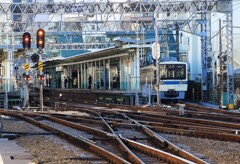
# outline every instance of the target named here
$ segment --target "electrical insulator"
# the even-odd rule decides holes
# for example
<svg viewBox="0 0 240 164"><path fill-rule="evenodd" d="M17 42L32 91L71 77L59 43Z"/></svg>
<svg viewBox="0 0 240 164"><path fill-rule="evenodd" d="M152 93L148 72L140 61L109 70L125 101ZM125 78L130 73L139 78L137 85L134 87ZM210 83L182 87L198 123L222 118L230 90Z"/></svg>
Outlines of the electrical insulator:
<svg viewBox="0 0 240 164"><path fill-rule="evenodd" d="M222 59L225 63L226 61L227 63L228 57L227 55L223 55L222 58Z"/></svg>

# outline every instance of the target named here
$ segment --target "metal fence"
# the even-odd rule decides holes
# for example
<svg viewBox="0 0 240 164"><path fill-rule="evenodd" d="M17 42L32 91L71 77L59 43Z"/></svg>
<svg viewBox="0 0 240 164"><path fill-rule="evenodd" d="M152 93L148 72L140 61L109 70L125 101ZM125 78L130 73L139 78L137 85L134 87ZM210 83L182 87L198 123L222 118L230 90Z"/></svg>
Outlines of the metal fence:
<svg viewBox="0 0 240 164"><path fill-rule="evenodd" d="M22 85L22 81L21 79L11 78L0 78L0 92L16 92L20 91L20 89Z"/></svg>

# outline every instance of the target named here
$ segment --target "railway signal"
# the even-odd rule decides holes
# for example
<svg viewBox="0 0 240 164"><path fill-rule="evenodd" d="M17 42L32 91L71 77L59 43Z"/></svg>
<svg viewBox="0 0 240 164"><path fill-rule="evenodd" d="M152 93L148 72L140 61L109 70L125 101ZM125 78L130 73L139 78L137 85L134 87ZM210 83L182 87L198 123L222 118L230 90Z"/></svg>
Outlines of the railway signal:
<svg viewBox="0 0 240 164"><path fill-rule="evenodd" d="M43 49L45 44L45 31L43 29L39 29L38 31L37 29L37 37L36 35L37 41L37 48L39 49Z"/></svg>
<svg viewBox="0 0 240 164"><path fill-rule="evenodd" d="M160 44L158 42L154 42L152 45L152 57L157 60L160 58Z"/></svg>
<svg viewBox="0 0 240 164"><path fill-rule="evenodd" d="M26 32L23 34L23 41L22 42L24 50L25 49L30 49L31 45L31 37L30 33Z"/></svg>
<svg viewBox="0 0 240 164"><path fill-rule="evenodd" d="M32 63L33 62L38 62L39 60L39 55L35 53L31 56Z"/></svg>
<svg viewBox="0 0 240 164"><path fill-rule="evenodd" d="M31 79L29 75L23 74L23 77L25 81L30 81L30 79Z"/></svg>
<svg viewBox="0 0 240 164"><path fill-rule="evenodd" d="M44 81L45 79L44 75L38 75L38 79L41 81Z"/></svg>

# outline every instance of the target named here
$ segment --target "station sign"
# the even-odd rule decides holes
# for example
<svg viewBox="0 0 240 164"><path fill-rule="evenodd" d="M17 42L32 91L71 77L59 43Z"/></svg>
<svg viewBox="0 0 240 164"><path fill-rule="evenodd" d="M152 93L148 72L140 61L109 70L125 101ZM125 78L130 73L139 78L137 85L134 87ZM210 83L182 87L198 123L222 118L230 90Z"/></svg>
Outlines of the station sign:
<svg viewBox="0 0 240 164"><path fill-rule="evenodd" d="M160 44L158 42L154 42L152 45L152 57L156 60L160 58Z"/></svg>

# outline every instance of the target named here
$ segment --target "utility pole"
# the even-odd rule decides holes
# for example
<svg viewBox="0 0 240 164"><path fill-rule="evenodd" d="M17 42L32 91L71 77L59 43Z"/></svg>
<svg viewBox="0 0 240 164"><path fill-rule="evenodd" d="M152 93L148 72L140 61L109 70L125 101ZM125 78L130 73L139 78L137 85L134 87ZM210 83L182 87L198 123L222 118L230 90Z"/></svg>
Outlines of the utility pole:
<svg viewBox="0 0 240 164"><path fill-rule="evenodd" d="M29 92L28 85L31 78L30 77L28 74L29 68L30 70L29 65L29 56L27 54L28 49L32 48L31 47L31 37L30 33L26 32L23 35L23 40L22 45L23 43L23 47L25 50L25 54L26 58L24 66L25 73L22 76L24 80L25 85L23 85L22 90L24 99L23 106L23 107L27 107L28 109L29 103Z"/></svg>
<svg viewBox="0 0 240 164"><path fill-rule="evenodd" d="M177 61L180 61L180 57L179 48L179 26L176 22L175 26L176 30L176 47L175 45L176 49L176 55Z"/></svg>
<svg viewBox="0 0 240 164"><path fill-rule="evenodd" d="M138 23L139 27L138 25L136 32L137 34L136 38L137 36L136 40L137 44L137 49L135 61L135 77L134 75L135 81L135 104L136 106L139 105L139 101L138 90L138 77L139 79L138 69L140 69L139 64L139 43L140 39L139 34L140 26Z"/></svg>
<svg viewBox="0 0 240 164"><path fill-rule="evenodd" d="M152 56L155 56L156 62L156 66L157 68L156 73L157 91L157 106L160 106L161 105L160 96L160 88L159 84L161 83L159 83L160 77L159 70L159 66L160 62L159 64L160 52L160 45L158 39L158 32L159 28L158 23L159 14L158 12L155 16L155 41L157 46L155 46L155 55ZM159 0L157 0L158 3ZM159 49L158 47L159 44Z"/></svg>
<svg viewBox="0 0 240 164"><path fill-rule="evenodd" d="M218 83L218 87L220 87L220 108L224 107L223 106L223 94L224 86L223 81L224 83L223 76L223 68L224 64L221 58L222 58L222 38L221 40L222 34L221 19L219 19L219 55L218 59L219 63L218 61L219 66L219 70Z"/></svg>
<svg viewBox="0 0 240 164"><path fill-rule="evenodd" d="M159 82L160 78L159 73L160 72L159 69L159 65L160 49L160 45L159 47L159 51L157 47L159 46L155 46L154 51L155 51L156 59L156 76L157 80L156 78L157 86L157 106L160 106L161 105L160 96L160 89ZM154 21L156 21L155 30L155 37L156 45L159 45L158 36L158 28L157 19Z"/></svg>

